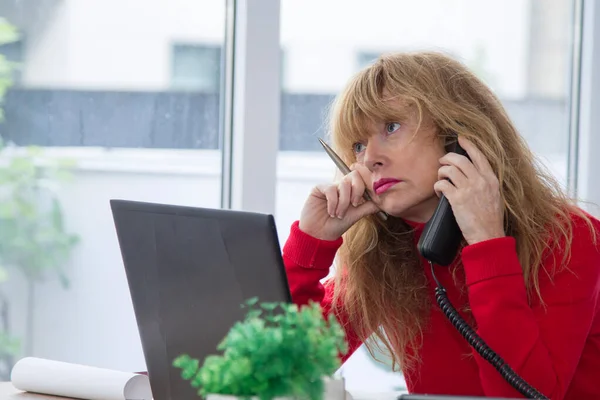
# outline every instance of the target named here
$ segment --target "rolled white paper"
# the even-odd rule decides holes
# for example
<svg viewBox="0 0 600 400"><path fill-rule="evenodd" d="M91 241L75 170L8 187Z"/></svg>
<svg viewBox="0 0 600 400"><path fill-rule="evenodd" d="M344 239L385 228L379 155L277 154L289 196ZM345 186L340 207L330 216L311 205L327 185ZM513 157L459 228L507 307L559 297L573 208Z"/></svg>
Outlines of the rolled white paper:
<svg viewBox="0 0 600 400"><path fill-rule="evenodd" d="M11 380L14 387L22 391L88 400L152 400L152 393L148 377L143 375L63 362L30 357L26 357L18 361L14 366L11 372Z"/></svg>

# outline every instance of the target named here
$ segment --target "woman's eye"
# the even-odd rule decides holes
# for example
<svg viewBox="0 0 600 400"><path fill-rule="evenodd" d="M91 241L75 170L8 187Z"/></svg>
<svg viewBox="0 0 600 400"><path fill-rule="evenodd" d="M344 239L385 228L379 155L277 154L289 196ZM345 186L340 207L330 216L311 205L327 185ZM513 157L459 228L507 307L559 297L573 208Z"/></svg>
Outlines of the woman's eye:
<svg viewBox="0 0 600 400"><path fill-rule="evenodd" d="M387 123L386 126L386 131L388 134L396 131L401 127L400 123L394 122L390 123Z"/></svg>
<svg viewBox="0 0 600 400"><path fill-rule="evenodd" d="M353 151L357 154L363 152L365 148L364 144L360 143L355 143L353 146Z"/></svg>

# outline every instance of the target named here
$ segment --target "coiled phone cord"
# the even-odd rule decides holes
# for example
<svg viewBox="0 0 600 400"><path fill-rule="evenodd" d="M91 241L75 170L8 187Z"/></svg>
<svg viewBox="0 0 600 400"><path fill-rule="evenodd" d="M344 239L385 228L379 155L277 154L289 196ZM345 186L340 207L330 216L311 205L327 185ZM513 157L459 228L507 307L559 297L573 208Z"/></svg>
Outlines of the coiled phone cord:
<svg viewBox="0 0 600 400"><path fill-rule="evenodd" d="M509 383L522 394L528 398L549 400L543 395L529 384L514 371L510 367L501 357L494 352L465 320L460 315L448 299L445 288L440 283L435 275L433 264L430 260L429 262L431 269L432 275L436 283L435 294L436 299L442 311L454 326L475 350L487 361L495 367L508 383Z"/></svg>

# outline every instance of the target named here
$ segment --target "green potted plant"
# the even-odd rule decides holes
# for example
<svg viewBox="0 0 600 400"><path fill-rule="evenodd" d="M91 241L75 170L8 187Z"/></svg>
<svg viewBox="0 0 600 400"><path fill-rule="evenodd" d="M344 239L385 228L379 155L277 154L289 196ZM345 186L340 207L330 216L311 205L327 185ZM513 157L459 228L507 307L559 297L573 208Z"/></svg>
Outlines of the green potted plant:
<svg viewBox="0 0 600 400"><path fill-rule="evenodd" d="M348 351L343 330L334 316L325 318L319 304L313 303L300 307L293 304L279 303L259 303L256 297L244 303L249 309L244 320L235 323L217 348L223 354L208 356L200 366L200 361L186 354L178 356L172 364L181 370L182 378L189 381L199 394L209 400L228 398L270 400L276 398L290 398L306 400L345 400L344 379L335 379L334 374L341 364L341 355Z"/></svg>

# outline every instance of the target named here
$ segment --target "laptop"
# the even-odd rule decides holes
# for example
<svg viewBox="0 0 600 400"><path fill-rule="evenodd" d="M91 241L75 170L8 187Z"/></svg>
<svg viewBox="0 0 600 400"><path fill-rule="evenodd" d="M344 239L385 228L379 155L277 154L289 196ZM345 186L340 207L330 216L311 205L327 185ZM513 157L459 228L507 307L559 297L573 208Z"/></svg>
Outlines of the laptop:
<svg viewBox="0 0 600 400"><path fill-rule="evenodd" d="M206 356L220 353L215 349L234 323L244 318L246 311L240 306L250 297L258 297L260 301L292 303L273 215L229 210L203 208L113 199L110 203L120 249L125 269L154 400L178 399L198 399L197 393L172 365L173 360L184 352L203 362Z"/></svg>

